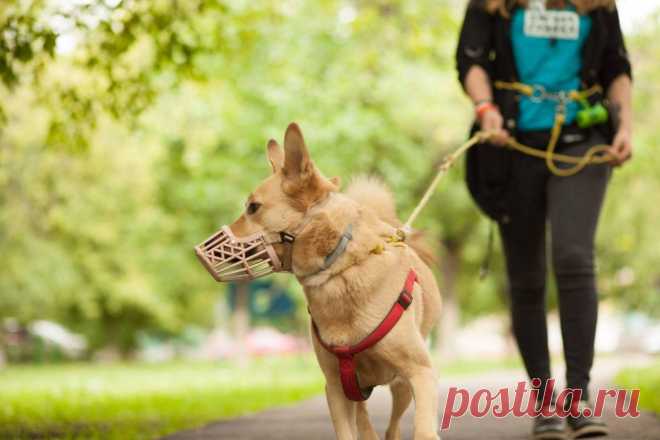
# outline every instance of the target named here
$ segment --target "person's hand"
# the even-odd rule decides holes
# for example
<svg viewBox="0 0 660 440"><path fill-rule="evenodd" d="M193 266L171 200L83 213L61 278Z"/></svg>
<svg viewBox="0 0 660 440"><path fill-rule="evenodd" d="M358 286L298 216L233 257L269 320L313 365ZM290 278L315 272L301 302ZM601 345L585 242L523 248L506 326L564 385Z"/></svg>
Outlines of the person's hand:
<svg viewBox="0 0 660 440"><path fill-rule="evenodd" d="M611 164L615 166L620 166L632 157L632 139L631 130L622 127L615 135L612 145L608 151L612 157Z"/></svg>
<svg viewBox="0 0 660 440"><path fill-rule="evenodd" d="M491 106L481 113L479 121L482 130L490 134L489 142L500 146L505 145L508 141L510 136L507 130L503 129L503 118L500 112L496 106Z"/></svg>

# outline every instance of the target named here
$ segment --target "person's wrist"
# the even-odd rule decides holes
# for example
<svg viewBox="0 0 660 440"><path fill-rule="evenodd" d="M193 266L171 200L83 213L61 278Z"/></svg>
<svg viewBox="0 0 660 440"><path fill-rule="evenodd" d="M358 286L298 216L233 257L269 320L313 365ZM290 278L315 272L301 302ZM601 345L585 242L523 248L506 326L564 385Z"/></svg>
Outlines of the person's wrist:
<svg viewBox="0 0 660 440"><path fill-rule="evenodd" d="M488 113L492 111L500 112L497 105L492 102L492 100L483 100L475 103L475 113L477 120L482 121L483 117Z"/></svg>
<svg viewBox="0 0 660 440"><path fill-rule="evenodd" d="M619 127L618 132L630 136L632 135L632 124L628 123L622 123Z"/></svg>
<svg viewBox="0 0 660 440"><path fill-rule="evenodd" d="M617 131L621 133L626 133L631 135L633 130L632 115L631 111L624 108L622 108L618 116L618 121L619 123Z"/></svg>

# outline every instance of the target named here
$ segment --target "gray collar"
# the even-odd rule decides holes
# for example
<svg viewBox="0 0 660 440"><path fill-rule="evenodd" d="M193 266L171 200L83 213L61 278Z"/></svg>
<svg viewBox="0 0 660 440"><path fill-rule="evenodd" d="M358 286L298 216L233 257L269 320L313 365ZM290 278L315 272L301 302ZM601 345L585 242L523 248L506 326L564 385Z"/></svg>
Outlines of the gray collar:
<svg viewBox="0 0 660 440"><path fill-rule="evenodd" d="M327 269L339 259L347 249L349 243L353 238L352 234L353 226L352 224L349 224L344 232L341 237L337 245L332 252L325 257L324 262L319 271L323 271Z"/></svg>

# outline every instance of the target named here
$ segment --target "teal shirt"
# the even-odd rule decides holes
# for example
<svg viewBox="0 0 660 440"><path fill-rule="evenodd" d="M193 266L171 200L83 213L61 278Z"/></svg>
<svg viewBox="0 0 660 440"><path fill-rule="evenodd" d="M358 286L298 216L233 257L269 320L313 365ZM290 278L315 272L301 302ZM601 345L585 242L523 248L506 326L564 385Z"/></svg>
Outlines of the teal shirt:
<svg viewBox="0 0 660 440"><path fill-rule="evenodd" d="M514 56L520 82L531 85L543 85L548 92L568 91L580 89L580 73L582 66L582 58L581 54L584 43L591 29L591 17L584 15L579 15L579 32L570 38L558 38L552 39L548 37L525 35L525 15L527 11L522 8L517 8L512 16L511 35ZM546 100L541 102L533 102L529 97L521 96L519 107L518 127L520 131L543 130L553 128L556 110L556 102ZM580 108L580 103L572 102L566 107L566 124L573 123ZM572 5L564 10L571 11L576 11Z"/></svg>

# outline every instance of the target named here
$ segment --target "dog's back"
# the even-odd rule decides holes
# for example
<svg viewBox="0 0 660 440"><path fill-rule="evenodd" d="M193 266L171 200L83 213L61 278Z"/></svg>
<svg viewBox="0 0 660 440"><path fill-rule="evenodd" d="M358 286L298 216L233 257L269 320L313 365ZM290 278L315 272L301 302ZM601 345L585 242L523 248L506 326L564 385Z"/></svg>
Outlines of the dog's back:
<svg viewBox="0 0 660 440"><path fill-rule="evenodd" d="M346 195L357 202L361 206L366 207L374 211L381 220L397 228L401 227L403 223L397 216L394 198L392 193L383 181L375 177L367 176L361 176L354 179L349 185L345 192ZM413 231L407 238L407 242L410 246L427 265L434 266L437 262L435 255L431 247L427 241L425 235L422 231Z"/></svg>

